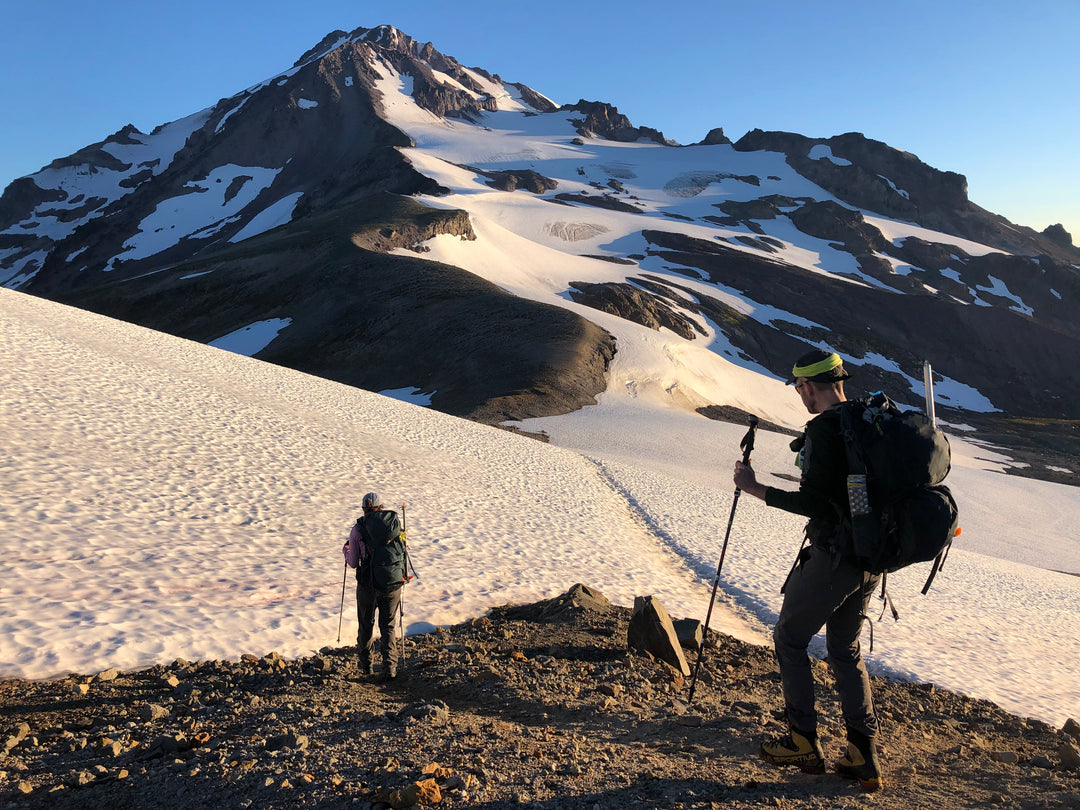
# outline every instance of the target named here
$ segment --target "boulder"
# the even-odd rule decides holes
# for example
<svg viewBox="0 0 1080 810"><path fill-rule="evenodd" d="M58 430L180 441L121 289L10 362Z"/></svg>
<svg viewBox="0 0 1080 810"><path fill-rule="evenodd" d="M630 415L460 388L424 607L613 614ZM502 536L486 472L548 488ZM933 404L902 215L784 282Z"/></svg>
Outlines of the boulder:
<svg viewBox="0 0 1080 810"><path fill-rule="evenodd" d="M1058 754L1060 758L1062 767L1068 770L1073 771L1080 770L1080 744L1075 740L1066 736L1060 741Z"/></svg>
<svg viewBox="0 0 1080 810"><path fill-rule="evenodd" d="M658 599L651 595L636 597L628 631L628 647L646 652L669 664L684 676L690 676L690 668L682 652L678 637L668 613Z"/></svg>
<svg viewBox="0 0 1080 810"><path fill-rule="evenodd" d="M703 623L696 619L686 618L673 621L673 625L681 647L696 651L701 648L703 636Z"/></svg>

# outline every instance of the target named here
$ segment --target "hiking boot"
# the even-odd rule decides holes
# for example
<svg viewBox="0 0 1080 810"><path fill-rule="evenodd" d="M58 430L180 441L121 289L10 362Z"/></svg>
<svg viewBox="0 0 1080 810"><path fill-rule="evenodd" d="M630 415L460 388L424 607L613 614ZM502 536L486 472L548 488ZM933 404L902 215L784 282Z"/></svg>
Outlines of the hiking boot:
<svg viewBox="0 0 1080 810"><path fill-rule="evenodd" d="M384 662L384 665L382 679L386 681L391 681L397 679L397 667L396 662Z"/></svg>
<svg viewBox="0 0 1080 810"><path fill-rule="evenodd" d="M847 743L845 752L834 764L838 774L845 778L857 780L864 791L880 791L883 786L877 754L875 740L853 729L847 729Z"/></svg>
<svg viewBox="0 0 1080 810"><path fill-rule="evenodd" d="M760 756L766 761L779 767L788 766L798 766L803 772L819 774L825 771L823 753L817 736L798 731L792 728L787 735L770 739L760 746Z"/></svg>
<svg viewBox="0 0 1080 810"><path fill-rule="evenodd" d="M374 674L374 667L372 661L369 659L361 658L359 661L359 670L361 675L369 676Z"/></svg>

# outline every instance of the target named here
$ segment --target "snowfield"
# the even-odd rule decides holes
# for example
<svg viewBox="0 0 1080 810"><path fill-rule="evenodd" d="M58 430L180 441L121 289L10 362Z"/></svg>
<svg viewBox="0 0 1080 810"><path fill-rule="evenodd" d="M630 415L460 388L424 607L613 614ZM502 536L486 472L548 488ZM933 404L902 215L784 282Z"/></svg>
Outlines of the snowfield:
<svg viewBox="0 0 1080 810"><path fill-rule="evenodd" d="M708 421L678 406L645 378L665 338L642 328L622 335L609 389L597 407L524 425L551 434L553 446L216 349L0 289L0 442L4 460L0 482L0 676L34 678L140 667L173 659L236 658L244 652L301 655L336 643L344 571L340 549L366 490L377 490L393 505L404 503L413 562L420 577L405 594L405 621L410 633L475 617L494 605L548 598L581 581L628 606L636 595L655 594L673 616L704 617L732 500L731 472L744 427ZM889 577L902 619L876 622L871 668L878 673L933 682L1058 725L1080 711L1075 665L1080 658L1080 558L1076 530L1080 490L1001 475L987 452L956 439L951 483L961 507L964 531L928 598L919 595L924 567ZM738 505L712 627L765 645L781 601L778 590L799 545L802 520L744 497ZM794 414L793 394L780 383L718 358L711 373L741 394L743 406L758 413ZM792 487L774 474L793 472L787 437L761 432L754 462L764 480ZM341 644L350 644L357 626L349 581Z"/></svg>

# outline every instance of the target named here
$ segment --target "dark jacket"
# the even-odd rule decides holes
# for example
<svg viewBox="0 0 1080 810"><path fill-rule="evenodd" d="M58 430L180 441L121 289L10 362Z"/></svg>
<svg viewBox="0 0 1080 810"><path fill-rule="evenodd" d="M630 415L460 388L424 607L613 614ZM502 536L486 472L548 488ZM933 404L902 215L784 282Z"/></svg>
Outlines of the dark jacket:
<svg viewBox="0 0 1080 810"><path fill-rule="evenodd" d="M802 473L799 490L787 491L772 487L767 488L765 501L770 506L808 517L807 535L811 542L824 542L831 545L838 545L846 534L850 535L850 512L847 496L848 461L844 442L841 432L840 405L835 405L810 420L802 437L804 442L800 452Z"/></svg>

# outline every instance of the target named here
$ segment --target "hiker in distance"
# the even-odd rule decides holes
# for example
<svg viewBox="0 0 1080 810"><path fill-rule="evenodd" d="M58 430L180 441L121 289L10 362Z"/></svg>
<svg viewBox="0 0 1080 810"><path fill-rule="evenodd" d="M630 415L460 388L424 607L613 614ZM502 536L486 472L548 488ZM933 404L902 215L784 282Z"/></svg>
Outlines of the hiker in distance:
<svg viewBox="0 0 1080 810"><path fill-rule="evenodd" d="M359 626L357 640L360 671L365 675L374 674L372 657L375 645L373 634L377 611L384 679L391 680L397 678L398 648L396 641L403 586L407 580L406 571L405 534L397 513L385 508L380 497L372 492L365 495L362 502L363 514L356 522L343 549L347 566L357 569L357 613Z"/></svg>
<svg viewBox="0 0 1080 810"><path fill-rule="evenodd" d="M848 461L841 429L840 408L845 401L844 380L849 378L838 355L815 349L799 358L789 379L812 417L802 435L791 444L802 472L798 491L786 491L759 483L751 466L736 462L733 482L741 490L776 508L808 517L806 540L782 590L784 598L773 635L790 733L762 743L760 756L776 766L797 766L808 773L824 773L824 755L818 738L813 677L807 650L812 637L825 626L829 665L833 671L847 733L847 751L833 764L842 776L858 780L865 790L879 790L882 786L876 743L878 724L873 708L869 677L861 656L859 638L867 604L881 576L865 572L855 564L847 488Z"/></svg>

